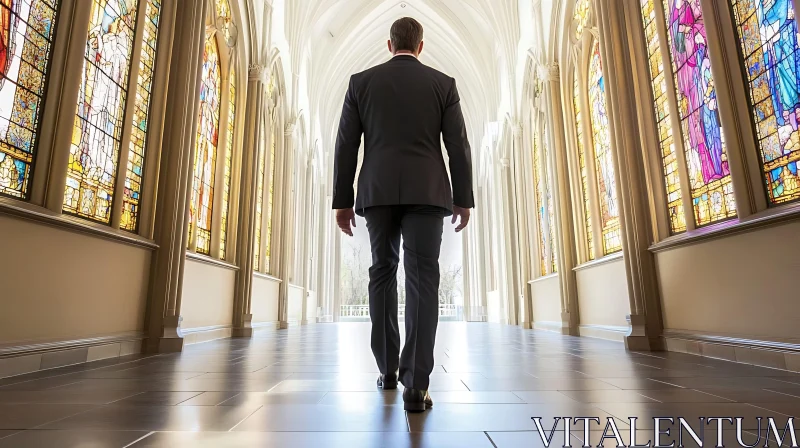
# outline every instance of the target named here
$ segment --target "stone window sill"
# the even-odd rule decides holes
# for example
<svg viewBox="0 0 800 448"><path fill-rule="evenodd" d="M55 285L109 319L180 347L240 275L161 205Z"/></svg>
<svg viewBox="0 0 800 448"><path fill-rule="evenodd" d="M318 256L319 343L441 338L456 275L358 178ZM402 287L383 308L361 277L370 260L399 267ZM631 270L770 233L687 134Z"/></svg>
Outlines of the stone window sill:
<svg viewBox="0 0 800 448"><path fill-rule="evenodd" d="M584 263L573 268L573 271L578 271L592 268L598 266L614 262L623 259L623 252L621 251L616 253L594 260Z"/></svg>
<svg viewBox="0 0 800 448"><path fill-rule="evenodd" d="M742 219L734 219L704 227L667 238L649 247L650 252L656 253L713 240L774 226L780 225L800 219L800 203L794 203L769 209Z"/></svg>
<svg viewBox="0 0 800 448"><path fill-rule="evenodd" d="M42 207L6 198L0 198L0 214L9 216L19 219L27 220L60 229L97 237L120 243L152 250L158 249L158 245L152 240L142 237L138 235L74 217L56 213Z"/></svg>
<svg viewBox="0 0 800 448"><path fill-rule="evenodd" d="M233 264L227 262L223 260L218 260L202 254L199 254L187 251L186 258L197 262L219 267L230 270L238 271L239 267Z"/></svg>

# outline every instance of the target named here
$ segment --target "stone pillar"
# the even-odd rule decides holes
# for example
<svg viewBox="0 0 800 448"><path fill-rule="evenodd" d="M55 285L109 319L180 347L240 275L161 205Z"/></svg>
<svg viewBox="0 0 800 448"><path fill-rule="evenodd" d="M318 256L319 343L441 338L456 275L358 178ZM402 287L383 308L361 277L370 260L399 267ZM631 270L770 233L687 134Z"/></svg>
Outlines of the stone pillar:
<svg viewBox="0 0 800 448"><path fill-rule="evenodd" d="M278 262L278 268L275 273L281 280L279 291L278 316L278 328L283 329L288 328L288 313L290 282L289 277L292 267L294 254L291 242L291 228L293 224L291 183L293 161L294 143L293 138L295 127L294 117L286 125L284 132L284 143L282 153L281 174L275 178L281 181L276 187L280 184L280 205L279 212L280 224L278 228L280 233L279 246L280 258Z"/></svg>
<svg viewBox="0 0 800 448"><path fill-rule="evenodd" d="M512 157L513 163L511 175L513 179L511 185L513 192L511 205L514 209L510 218L515 229L513 236L512 249L515 260L515 267L516 301L518 309L518 324L526 329L532 329L532 303L529 286L527 282L531 271L530 266L531 259L529 249L531 242L526 218L531 211L527 209L524 194L524 179L529 176L524 161L524 154L526 147L523 142L523 126L518 122L513 125L513 149Z"/></svg>
<svg viewBox="0 0 800 448"><path fill-rule="evenodd" d="M255 249L255 223L256 215L258 164L259 154L263 140L259 137L264 130L265 123L261 112L266 105L266 68L259 64L250 64L245 114L241 114L245 121L239 203L239 213L236 246L236 258L239 269L236 276L233 316L233 337L252 337L253 333L251 308Z"/></svg>
<svg viewBox="0 0 800 448"><path fill-rule="evenodd" d="M205 37L204 22L207 2L197 2L193 0L177 0L176 5L176 21L167 100L166 128L173 131L165 133L159 179L154 238L159 247L152 255L146 323L146 339L144 349L148 352L173 352L182 350L183 338L180 329L180 305L187 236L188 210L198 115L202 50Z"/></svg>
<svg viewBox="0 0 800 448"><path fill-rule="evenodd" d="M575 232L575 220L573 212L567 145L565 139L566 133L563 115L559 65L554 63L540 68L540 77L545 81L543 92L545 103L550 111L546 125L552 137L551 150L548 154L548 166L553 174L554 224L556 231L556 251L558 255L557 265L561 292L561 334L577 336L579 322L577 284L574 269L578 263L576 243L574 238Z"/></svg>
<svg viewBox="0 0 800 448"><path fill-rule="evenodd" d="M649 204L644 161L642 156L636 111L636 99L630 86L634 85L633 75L629 69L627 45L629 36L624 14L624 2L605 2L597 1L595 5L600 18L601 45L606 81L606 100L608 104L612 154L615 161L617 181L617 194L620 210L622 242L630 301L630 315L626 317L630 325L630 332L625 339L626 348L634 350L663 350L661 309L654 258L648 249L652 241Z"/></svg>

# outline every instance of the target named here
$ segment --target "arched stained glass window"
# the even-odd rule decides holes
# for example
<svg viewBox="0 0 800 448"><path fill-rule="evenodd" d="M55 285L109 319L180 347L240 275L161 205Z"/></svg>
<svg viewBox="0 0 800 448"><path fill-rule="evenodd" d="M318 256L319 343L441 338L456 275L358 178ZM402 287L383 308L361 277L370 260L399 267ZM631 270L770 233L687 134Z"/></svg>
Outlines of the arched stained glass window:
<svg viewBox="0 0 800 448"><path fill-rule="evenodd" d="M55 31L55 25L59 0L0 0L0 194L27 199L37 141L46 85L50 66L51 52Z"/></svg>
<svg viewBox="0 0 800 448"><path fill-rule="evenodd" d="M590 5L590 0L577 0L575 7L575 14L574 14L576 26L576 37L581 38L584 30L588 24L589 19Z"/></svg>
<svg viewBox="0 0 800 448"><path fill-rule="evenodd" d="M265 169L266 149L264 131L262 127L261 134L261 144L259 145L258 168L256 192L257 200L256 204L255 223L254 258L254 270L258 271L261 269L260 260L263 214L263 197Z"/></svg>
<svg viewBox="0 0 800 448"><path fill-rule="evenodd" d="M685 232L686 228L686 222L679 175L679 170L671 121L671 114L668 99L668 90L664 70L664 63L657 31L656 14L654 6L654 0L641 0L641 8L648 54L648 64L651 76L659 143L667 197L667 202L671 233Z"/></svg>
<svg viewBox="0 0 800 448"><path fill-rule="evenodd" d="M272 132L269 159L269 184L266 215L267 224L266 241L266 246L265 267L268 272L271 268L271 249L273 225L273 209L275 178L276 138L279 137L274 124L272 127Z"/></svg>
<svg viewBox="0 0 800 448"><path fill-rule="evenodd" d="M614 162L610 144L609 120L607 115L606 102L605 81L600 53L599 42L595 42L590 62L588 78L589 84L588 88L592 135L594 146L595 165L600 209L600 220L602 228L603 244L603 253L607 255L622 250L619 211L616 193L616 183Z"/></svg>
<svg viewBox="0 0 800 448"><path fill-rule="evenodd" d="M220 235L220 258L226 258L226 248L228 237L228 218L230 210L230 202L232 167L232 157L234 149L236 109L236 72L232 68L229 77L229 101L228 118L226 138L226 147L223 185L222 204Z"/></svg>
<svg viewBox="0 0 800 448"><path fill-rule="evenodd" d="M145 15L144 33L137 84L136 101L135 106L123 200L123 204L120 227L125 230L134 232L138 229L139 215L139 206L141 199L147 133L149 125L149 115L154 71L161 6L160 0L147 0Z"/></svg>
<svg viewBox="0 0 800 448"><path fill-rule="evenodd" d="M76 115L71 146L63 208L64 212L109 224L117 173L120 147L123 129L131 58L137 14L138 0L92 0L91 13Z"/></svg>
<svg viewBox="0 0 800 448"><path fill-rule="evenodd" d="M800 132L797 127L800 116L800 96L798 92L800 85L800 55L798 43L798 29L792 0L731 0L743 56L746 77L750 88L751 109L760 148L760 154L770 204L779 204L800 199Z"/></svg>
<svg viewBox="0 0 800 448"><path fill-rule="evenodd" d="M217 17L222 23L218 25L222 26L225 35L226 41L230 41L232 26L232 20L231 9L230 4L228 0L216 0L216 7Z"/></svg>
<svg viewBox="0 0 800 448"><path fill-rule="evenodd" d="M198 122L197 137L195 152L193 183L190 210L190 223L196 224L195 234L196 252L208 255L210 251L212 216L216 159L218 144L220 109L220 69L218 48L216 40L213 36L206 40L203 57L200 99L200 113Z"/></svg>
<svg viewBox="0 0 800 448"><path fill-rule="evenodd" d="M578 72L575 70L573 80L573 103L576 127L576 135L581 181L581 185L585 223L584 222L586 232L588 256L590 260L594 258L594 245L591 206L589 192L588 171L585 141L583 126L583 118L580 81Z"/></svg>
<svg viewBox="0 0 800 448"><path fill-rule="evenodd" d="M711 71L705 25L699 0L664 0L667 29L673 72L675 81L689 177L696 223L701 226L736 216L736 207L728 163L728 158L718 113L716 91Z"/></svg>
<svg viewBox="0 0 800 448"><path fill-rule="evenodd" d="M542 146L543 162L545 169L545 199L547 204L548 228L548 238L550 253L551 274L558 272L557 265L556 232L556 227L554 211L553 184L553 174L550 169L550 165L547 162L547 155L549 152L547 144L548 139L544 137Z"/></svg>
<svg viewBox="0 0 800 448"><path fill-rule="evenodd" d="M537 213L536 215L538 223L539 235L539 241L538 245L540 265L540 275L547 275L548 271L548 260L547 256L548 248L547 207L545 199L545 177L543 174L543 163L541 137L537 129L534 129L533 136L533 173L534 195Z"/></svg>

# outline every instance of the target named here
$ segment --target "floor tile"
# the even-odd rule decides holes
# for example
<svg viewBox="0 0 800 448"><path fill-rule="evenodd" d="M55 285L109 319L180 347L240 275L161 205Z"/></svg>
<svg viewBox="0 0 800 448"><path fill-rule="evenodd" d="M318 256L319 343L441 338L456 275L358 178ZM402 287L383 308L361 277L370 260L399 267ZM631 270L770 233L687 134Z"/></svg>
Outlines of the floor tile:
<svg viewBox="0 0 800 448"><path fill-rule="evenodd" d="M537 431L515 431L511 432L489 432L488 435L496 448L518 448L522 447L531 448L545 448L546 445ZM563 432L557 432L554 439L550 439L551 441L550 448L556 448L561 447L565 445ZM581 441L573 435L570 438L570 446L577 447L581 446Z"/></svg>
<svg viewBox="0 0 800 448"><path fill-rule="evenodd" d="M751 389L742 390L722 389L707 389L705 392L737 402L746 403L766 403L787 402L800 404L800 396L795 396L776 392L764 389L759 389L755 390Z"/></svg>
<svg viewBox="0 0 800 448"><path fill-rule="evenodd" d="M57 390L37 391L0 391L0 404L33 404L37 403L42 404L77 404L98 405L111 403L137 395L140 392L130 391L87 391Z"/></svg>
<svg viewBox="0 0 800 448"><path fill-rule="evenodd" d="M583 403L611 402L620 403L653 402L658 401L631 390L587 390L569 391L567 390L559 392L574 400Z"/></svg>
<svg viewBox="0 0 800 448"><path fill-rule="evenodd" d="M124 406L108 405L45 425L40 429L91 430L131 431L228 431L253 413L258 408L237 406L217 406L213 407L205 406Z"/></svg>
<svg viewBox="0 0 800 448"><path fill-rule="evenodd" d="M0 448L43 448L50 447L67 448L124 447L145 436L149 432L135 431L64 431L42 430L30 430L17 433L9 437L0 439Z"/></svg>
<svg viewBox="0 0 800 448"><path fill-rule="evenodd" d="M142 406L175 406L201 394L198 392L160 392L148 391L118 401L113 404L124 406L129 405Z"/></svg>
<svg viewBox="0 0 800 448"><path fill-rule="evenodd" d="M204 392L178 404L181 406L216 406L240 394L240 392L234 391L229 391L225 392Z"/></svg>
<svg viewBox="0 0 800 448"><path fill-rule="evenodd" d="M402 432L408 430L404 411L400 408L389 406L366 408L358 405L349 407L314 405L265 405L236 427L235 431L274 431L303 432L307 431L338 432L357 432L361 431L378 432Z"/></svg>
<svg viewBox="0 0 800 448"><path fill-rule="evenodd" d="M669 403L702 403L727 402L736 401L726 398L718 393L706 393L701 391L690 389L673 388L671 389L636 390L636 392L660 402Z"/></svg>
<svg viewBox="0 0 800 448"><path fill-rule="evenodd" d="M89 411L97 407L88 405L66 404L0 404L0 429L30 429L58 420L74 415Z"/></svg>
<svg viewBox="0 0 800 448"><path fill-rule="evenodd" d="M329 393L322 391L281 392L242 392L231 398L220 403L219 406L259 406L269 404L317 404ZM375 394L375 392L371 392L370 394ZM348 392L347 394L353 394Z"/></svg>
<svg viewBox="0 0 800 448"><path fill-rule="evenodd" d="M560 392L556 391L514 391L513 393L527 403L575 403L576 401Z"/></svg>
<svg viewBox="0 0 800 448"><path fill-rule="evenodd" d="M331 448L481 448L492 448L492 444L483 432L449 433L361 432L308 432L304 433L290 432L235 432L215 433L200 432L194 433L156 433L134 445L135 448L158 447L183 448L222 448L245 447L276 448L316 448L320 447Z"/></svg>

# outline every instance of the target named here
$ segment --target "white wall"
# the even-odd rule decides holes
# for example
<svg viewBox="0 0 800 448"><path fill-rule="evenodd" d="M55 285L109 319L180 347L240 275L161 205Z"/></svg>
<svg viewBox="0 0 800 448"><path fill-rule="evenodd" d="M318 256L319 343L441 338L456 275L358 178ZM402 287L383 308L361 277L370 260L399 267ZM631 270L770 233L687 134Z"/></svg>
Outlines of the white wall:
<svg viewBox="0 0 800 448"><path fill-rule="evenodd" d="M0 245L2 252L0 259L0 304L0 344L13 344L21 342L68 340L143 331L151 254L151 250L7 216L0 215Z"/></svg>
<svg viewBox="0 0 800 448"><path fill-rule="evenodd" d="M558 274L534 280L530 285L532 298L532 305L533 319L534 323L557 323L560 328L561 322L561 303L560 282Z"/></svg>
<svg viewBox="0 0 800 448"><path fill-rule="evenodd" d="M757 339L794 339L795 343L800 342L798 323L800 319L800 289L798 279L800 272L800 221L767 228L656 253L665 328L712 334L734 335Z"/></svg>
<svg viewBox="0 0 800 448"><path fill-rule="evenodd" d="M181 302L182 329L188 329L223 325L228 326L232 325L233 306L236 271L190 259L186 259Z"/></svg>
<svg viewBox="0 0 800 448"><path fill-rule="evenodd" d="M630 314L630 307L625 268L623 259L620 257L615 260L578 268L576 274L579 307L580 325L594 325L624 327L628 326L626 316Z"/></svg>
<svg viewBox="0 0 800 448"><path fill-rule="evenodd" d="M278 322L278 302L280 281L260 276L254 276L253 280L252 293L251 312L253 315L253 324L261 323Z"/></svg>

